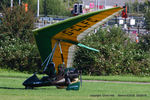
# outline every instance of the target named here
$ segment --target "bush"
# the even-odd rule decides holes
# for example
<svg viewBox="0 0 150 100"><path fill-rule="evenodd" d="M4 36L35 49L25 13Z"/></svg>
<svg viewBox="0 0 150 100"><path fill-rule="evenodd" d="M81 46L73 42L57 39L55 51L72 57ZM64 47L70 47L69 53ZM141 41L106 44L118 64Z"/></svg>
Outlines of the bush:
<svg viewBox="0 0 150 100"><path fill-rule="evenodd" d="M3 16L0 20L2 21L1 28L0 26L1 39L3 39L4 41L5 36L3 35L6 35L10 37L11 38L19 38L24 41L27 42L31 41L33 40L32 35L32 30L34 26L34 15L31 11L25 12L25 8L22 6L15 6L11 11L11 8L9 8L3 7Z"/></svg>
<svg viewBox="0 0 150 100"><path fill-rule="evenodd" d="M150 34L146 34L144 35L142 34L138 37L140 37L139 48L140 49L144 50L145 52L149 52L150 50Z"/></svg>
<svg viewBox="0 0 150 100"><path fill-rule="evenodd" d="M2 68L10 68L14 70L25 71L32 72L37 71L38 67L37 69L38 65L39 67L38 62L40 62L40 58L36 56L39 54L37 54L37 50L35 46L35 45L32 44L28 42L26 43L18 38L13 38L11 39L5 40L4 43L2 43L0 50L0 55L2 58L0 60L1 64L0 65ZM6 37L5 39L7 39Z"/></svg>
<svg viewBox="0 0 150 100"><path fill-rule="evenodd" d="M15 70L32 72L38 70L38 66L39 66L41 62L38 53L35 43L32 41L34 41L32 33L32 31L34 24L34 15L31 11L25 12L25 11L24 7L20 6L16 6L12 9L3 7L3 18L1 18L2 22L2 23L0 26L0 57L1 55L0 62L1 62L0 65L1 68L10 68Z"/></svg>
<svg viewBox="0 0 150 100"><path fill-rule="evenodd" d="M84 74L101 75L119 75L124 74L143 75L149 75L150 69L150 65L146 55L145 52L140 49L138 49L137 44L131 41L120 28L116 28L114 27L115 28L110 28L110 32L109 32L106 30L101 30L97 32L97 33L90 36L91 37L87 36L82 42L82 43L95 48L99 49L101 51L98 53L93 51L87 50L83 48L78 48L77 52L75 54L74 63L74 67L75 67L83 71Z"/></svg>

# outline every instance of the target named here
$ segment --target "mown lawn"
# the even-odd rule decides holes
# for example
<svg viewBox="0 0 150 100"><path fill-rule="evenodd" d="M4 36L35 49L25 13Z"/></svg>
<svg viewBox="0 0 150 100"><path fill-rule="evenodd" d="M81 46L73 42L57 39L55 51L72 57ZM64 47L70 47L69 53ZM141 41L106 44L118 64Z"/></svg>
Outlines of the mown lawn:
<svg viewBox="0 0 150 100"><path fill-rule="evenodd" d="M7 72L6 74L6 78L3 72L3 76L0 76L0 100L94 100L92 99L97 100L97 99L104 100L149 100L150 96L150 85L144 84L136 84L118 83L113 83L95 82L83 82L83 87L78 91L67 91L64 89L56 89L56 87L48 87L36 88L32 90L25 90L23 85L22 87L22 82L27 78L23 77L19 77L21 74L17 77L17 75L14 77L8 77ZM25 74L28 76L30 75ZM142 96L138 96L141 95L142 93ZM11 72L8 73L11 74ZM24 76L24 74L21 75ZM118 96L121 95L123 96Z"/></svg>
<svg viewBox="0 0 150 100"><path fill-rule="evenodd" d="M118 76L120 75L110 76L90 76L84 75L82 76L83 80L97 80L112 81L123 81L138 82L150 82L150 77L146 76L145 77L141 77L130 75L126 75ZM0 77L8 77L23 78L27 78L31 76L32 74L23 73L10 70L6 69L0 69ZM42 75L37 75L40 77L42 77Z"/></svg>
<svg viewBox="0 0 150 100"><path fill-rule="evenodd" d="M132 82L150 82L150 77L146 76L145 77L141 76L126 75L120 75L122 76L116 75L114 76L83 76L83 79L86 80L98 80L111 81L119 81Z"/></svg>

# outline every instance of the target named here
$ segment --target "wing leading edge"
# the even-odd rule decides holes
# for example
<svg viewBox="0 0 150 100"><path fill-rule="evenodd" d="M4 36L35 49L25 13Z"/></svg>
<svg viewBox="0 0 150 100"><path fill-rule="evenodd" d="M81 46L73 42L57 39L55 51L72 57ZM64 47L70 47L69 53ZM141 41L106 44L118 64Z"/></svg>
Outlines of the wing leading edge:
<svg viewBox="0 0 150 100"><path fill-rule="evenodd" d="M108 10L103 10L86 14L77 16L60 22L55 24L51 25L38 29L33 30L34 35L39 52L41 57L42 61L44 61L51 51L55 44L57 40L61 40L62 51L64 56L64 60L67 65L67 59L70 59L69 55L68 57L68 53L69 47L73 44L75 44L81 47L82 47L95 51L99 51L93 48L89 47L88 47L84 45L79 43L77 40L77 36L95 24L103 20L109 16L113 14L122 10L122 8L118 7L115 8L107 9ZM59 47L56 47L53 60L56 66L57 66L60 64L62 64L61 56L60 52Z"/></svg>

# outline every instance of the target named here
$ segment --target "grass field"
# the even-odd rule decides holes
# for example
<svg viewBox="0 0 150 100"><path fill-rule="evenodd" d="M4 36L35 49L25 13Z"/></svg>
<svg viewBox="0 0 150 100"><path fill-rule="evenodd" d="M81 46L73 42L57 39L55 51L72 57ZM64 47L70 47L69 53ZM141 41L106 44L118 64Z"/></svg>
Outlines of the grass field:
<svg viewBox="0 0 150 100"><path fill-rule="evenodd" d="M97 80L112 81L123 81L127 82L125 81L136 82L150 82L150 77L146 76L147 77L141 77L129 75L118 76L120 75L116 76L84 76L83 74L83 80ZM31 76L32 74L23 73L10 70L4 69L0 69L0 77L8 77L23 78L27 78ZM42 75L39 75L37 76L42 77Z"/></svg>
<svg viewBox="0 0 150 100"><path fill-rule="evenodd" d="M27 77L31 75L19 73L15 74L14 74L15 72L0 71L0 100L98 100L96 99L103 100L149 100L150 96L150 85L144 84L136 84L118 83L113 83L95 82L83 82L83 87L78 91L67 91L64 89L56 89L56 87L48 87L36 88L32 90L25 90L23 85L22 87L22 83L26 78Z"/></svg>

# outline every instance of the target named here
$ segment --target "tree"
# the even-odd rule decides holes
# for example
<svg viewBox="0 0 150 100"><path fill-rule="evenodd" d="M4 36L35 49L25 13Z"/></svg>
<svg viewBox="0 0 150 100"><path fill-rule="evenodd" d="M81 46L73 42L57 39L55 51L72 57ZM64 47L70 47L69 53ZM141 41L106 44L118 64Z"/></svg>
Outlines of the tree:
<svg viewBox="0 0 150 100"><path fill-rule="evenodd" d="M0 10L2 10L2 6L6 5L4 6L9 7L11 6L11 0L0 0ZM13 0L13 6L15 6L19 4L19 0ZM27 2L27 0L21 0L22 4L23 3ZM28 0L30 1L32 0Z"/></svg>
<svg viewBox="0 0 150 100"><path fill-rule="evenodd" d="M10 37L14 37L14 36L23 40L27 42L28 41L32 38L30 36L31 32L32 28L33 30L34 24L34 16L32 12L31 11L25 12L25 10L24 6L14 6L13 9L7 8L4 6L3 5L3 10L2 12L4 16L1 18L2 22L2 24L0 28L0 33L2 34L6 34Z"/></svg>
<svg viewBox="0 0 150 100"><path fill-rule="evenodd" d="M43 3L47 5L43 5L47 7L45 8L47 12L47 14L52 15L62 15L60 16L68 15L70 13L69 9L66 8L69 8L63 5L65 5L63 1L61 0L46 0L46 3Z"/></svg>
<svg viewBox="0 0 150 100"><path fill-rule="evenodd" d="M33 11L35 14L37 11L37 0L29 0L25 1L27 2L29 6L29 10ZM44 14L43 11L43 1L45 0L39 0L40 2L40 14Z"/></svg>
<svg viewBox="0 0 150 100"><path fill-rule="evenodd" d="M10 7L10 0L1 0L0 3L0 12L2 9L2 5L4 5L8 7Z"/></svg>
<svg viewBox="0 0 150 100"><path fill-rule="evenodd" d="M70 15L70 10L69 12L68 6L65 6L66 3L62 0L40 0L40 14L47 16L48 15L57 15L66 16ZM37 12L37 0L28 0L27 2L29 5L29 9L35 12Z"/></svg>
<svg viewBox="0 0 150 100"><path fill-rule="evenodd" d="M150 9L147 9L146 13L144 14L146 25L146 27L149 31L150 29Z"/></svg>
<svg viewBox="0 0 150 100"><path fill-rule="evenodd" d="M145 9L145 11L146 13L149 9L150 5L150 1L146 0L145 1L144 5Z"/></svg>
<svg viewBox="0 0 150 100"><path fill-rule="evenodd" d="M5 68L10 68L16 70L23 71L27 71L32 72L36 70L37 70L38 67L37 67L40 61L38 53L36 46L33 41L33 37L32 32L34 25L34 15L31 11L25 12L25 10L24 6L21 6L17 5L19 6L14 6L13 9L5 7L3 7L3 11L2 12L4 16L0 19L2 22L0 25L0 57L0 67Z"/></svg>

